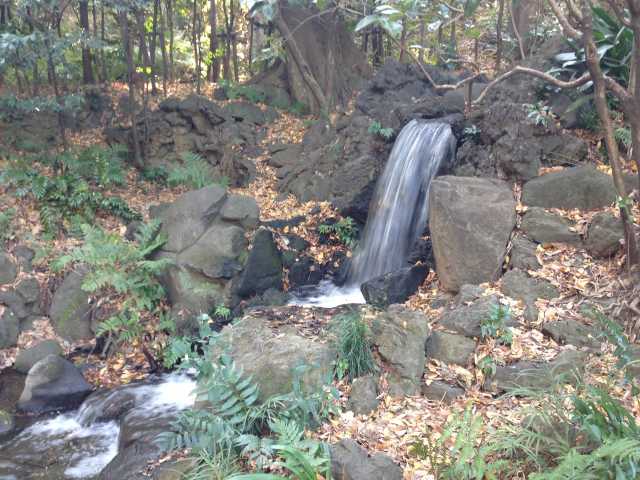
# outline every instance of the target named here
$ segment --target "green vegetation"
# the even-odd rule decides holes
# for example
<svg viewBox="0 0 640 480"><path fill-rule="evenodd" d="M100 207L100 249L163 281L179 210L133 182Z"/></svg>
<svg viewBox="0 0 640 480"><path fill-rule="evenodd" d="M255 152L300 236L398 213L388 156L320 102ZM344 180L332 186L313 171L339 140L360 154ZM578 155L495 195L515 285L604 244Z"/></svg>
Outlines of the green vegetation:
<svg viewBox="0 0 640 480"><path fill-rule="evenodd" d="M368 129L368 132L373 135L381 138L387 141L393 137L395 133L392 128L383 128L379 121L372 121Z"/></svg>
<svg viewBox="0 0 640 480"><path fill-rule="evenodd" d="M376 371L376 366L372 354L369 329L358 312L349 312L336 317L334 327L336 338L336 345L338 353L338 359L335 367L337 378L342 379L347 375L352 380L358 377L363 376Z"/></svg>
<svg viewBox="0 0 640 480"><path fill-rule="evenodd" d="M9 240L13 233L13 229L12 224L16 214L15 209L10 208L0 212L0 245Z"/></svg>
<svg viewBox="0 0 640 480"><path fill-rule="evenodd" d="M116 298L120 299L119 312L99 324L97 335L106 335L114 342L131 342L143 333L142 315L146 312L152 312L158 307L158 303L164 296L164 291L156 277L171 264L167 259L153 260L149 257L165 243L166 238L158 232L160 223L152 222L140 226L134 242L127 241L117 234L106 232L99 228L87 225L81 227L84 237L84 242L82 246L59 258L54 264L54 268L62 269L71 264L82 265L88 270L82 284L83 290L102 299Z"/></svg>
<svg viewBox="0 0 640 480"><path fill-rule="evenodd" d="M510 319L510 311L508 307L498 303L492 306L490 315L482 319L481 324L481 338L493 338L507 345L511 345L513 339L513 335L511 329L507 325Z"/></svg>
<svg viewBox="0 0 640 480"><path fill-rule="evenodd" d="M183 164L170 171L167 178L168 185L184 185L193 189L199 189L215 183L227 187L229 182L226 177L217 178L213 169L199 154L188 152L182 155Z"/></svg>
<svg viewBox="0 0 640 480"><path fill-rule="evenodd" d="M326 223L318 226L318 232L323 235L334 235L340 243L351 248L355 247L357 241L358 229L354 220L350 217L346 217L334 223L330 224Z"/></svg>

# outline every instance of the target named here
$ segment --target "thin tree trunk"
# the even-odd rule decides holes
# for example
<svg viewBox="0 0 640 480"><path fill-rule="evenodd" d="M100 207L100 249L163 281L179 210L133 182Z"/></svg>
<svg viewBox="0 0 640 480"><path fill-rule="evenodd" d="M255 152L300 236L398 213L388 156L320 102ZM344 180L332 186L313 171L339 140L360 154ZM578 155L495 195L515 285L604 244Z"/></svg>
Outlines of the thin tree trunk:
<svg viewBox="0 0 640 480"><path fill-rule="evenodd" d="M199 45L197 27L198 27L197 12L197 0L193 0L192 7L192 45L194 53L195 62L196 88L197 93L200 94L201 88L200 82L201 72L200 54L198 46Z"/></svg>
<svg viewBox="0 0 640 480"><path fill-rule="evenodd" d="M613 179L619 197L626 200L627 196L617 142L615 139L614 132L606 97L607 93L607 88L601 67L596 45L593 34L593 23L590 3L585 0L582 1L583 40L587 67L590 73L594 88L594 101L604 134L604 139L612 171ZM626 206L621 206L620 211L625 233L625 243L628 266L635 265L640 262L630 209Z"/></svg>
<svg viewBox="0 0 640 480"><path fill-rule="evenodd" d="M163 70L162 68L163 77L162 75L163 85L163 93L166 98L167 93L168 70L168 62L166 46L165 35L166 26L165 17L162 4L160 4L160 14L159 37L162 60Z"/></svg>
<svg viewBox="0 0 640 480"><path fill-rule="evenodd" d="M419 30L420 42L420 48L418 53L418 59L420 63L424 63L424 59L425 37L425 17L421 15L420 20Z"/></svg>
<svg viewBox="0 0 640 480"><path fill-rule="evenodd" d="M79 0L79 10L80 24L82 31L83 40L82 53L83 83L86 84L91 84L95 83L93 72L91 53L90 49L86 46L86 42L89 38L90 34L88 0Z"/></svg>
<svg viewBox="0 0 640 480"><path fill-rule="evenodd" d="M169 56L170 70L169 79L173 82L175 78L174 48L174 16L172 0L166 0L167 16L167 21L169 33Z"/></svg>
<svg viewBox="0 0 640 480"><path fill-rule="evenodd" d="M152 91L156 90L155 83L153 76L153 72L148 71L152 69L150 56L146 38L145 15L144 11L140 9L136 9L135 14L139 40L139 55L145 68L144 76L151 76Z"/></svg>
<svg viewBox="0 0 640 480"><path fill-rule="evenodd" d="M504 0L499 0L498 13L496 27L496 56L495 71L496 75L500 71L502 59L503 40L502 37L502 28L504 13Z"/></svg>
<svg viewBox="0 0 640 480"><path fill-rule="evenodd" d="M156 76L156 50L158 30L159 11L160 5L160 0L154 0L153 12L152 25L152 36L150 40L150 64L151 68L152 88L152 95L157 95Z"/></svg>
<svg viewBox="0 0 640 480"><path fill-rule="evenodd" d="M252 20L253 19L249 19L249 38L248 61L248 68L250 75L252 72L253 57L254 39L254 24Z"/></svg>
<svg viewBox="0 0 640 480"><path fill-rule="evenodd" d="M217 7L216 0L210 0L210 8L209 17L210 31L209 48L212 58L209 70L209 80L212 84L218 81L220 74L220 61L218 53L219 43L217 33ZM249 54L251 55L251 48ZM251 63L251 56L250 60Z"/></svg>
<svg viewBox="0 0 640 480"><path fill-rule="evenodd" d="M406 16L403 16L401 24L402 28L400 42L399 63L404 61L404 59L406 47L407 27L406 22Z"/></svg>
<svg viewBox="0 0 640 480"><path fill-rule="evenodd" d="M103 2L101 2L100 17L101 17L100 26L101 31L100 35L102 46L100 52L102 73L103 81L107 81L108 77L107 70L107 65L105 56L104 52L104 48L106 43L106 38L105 15L105 7Z"/></svg>
<svg viewBox="0 0 640 480"><path fill-rule="evenodd" d="M142 169L144 165L141 154L139 138L136 122L135 107L135 71L133 59L133 49L126 10L118 11L118 18L120 26L127 67L127 76L129 92L129 96L128 100L132 134L132 138L134 150L134 163L138 168Z"/></svg>

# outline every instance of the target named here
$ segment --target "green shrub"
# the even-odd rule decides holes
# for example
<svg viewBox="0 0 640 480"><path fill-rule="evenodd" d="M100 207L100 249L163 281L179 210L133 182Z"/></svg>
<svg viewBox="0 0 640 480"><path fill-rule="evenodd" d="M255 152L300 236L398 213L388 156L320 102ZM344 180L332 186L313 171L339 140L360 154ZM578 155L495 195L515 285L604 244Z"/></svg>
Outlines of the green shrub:
<svg viewBox="0 0 640 480"><path fill-rule="evenodd" d="M94 183L100 186L123 185L125 182L125 175L123 167L123 159L127 151L127 147L120 145L116 145L108 147L103 147L98 145L94 145L75 153L70 152L59 156L59 162L63 165L65 172L77 175L86 180Z"/></svg>
<svg viewBox="0 0 640 480"><path fill-rule="evenodd" d="M164 291L158 280L158 276L172 263L168 259L152 260L148 258L165 243L167 237L158 233L160 223L156 221L142 226L136 236L135 242L129 242L116 233L108 233L97 227L83 225L82 230L84 237L83 245L56 260L53 266L59 270L70 264L80 264L89 269L82 283L82 289L91 294L105 298L121 298L119 313L102 322L96 333L100 335L108 335L116 341L131 341L140 336L143 330L141 323L141 314L146 311L153 311L164 296Z"/></svg>
<svg viewBox="0 0 640 480"><path fill-rule="evenodd" d="M510 312L509 308L498 303L494 305L492 305L490 315L481 320L481 338L494 338L507 345L511 345L513 338L512 330L506 325L510 318Z"/></svg>
<svg viewBox="0 0 640 480"><path fill-rule="evenodd" d="M368 132L373 135L381 138L387 141L391 139L394 135L394 130L391 128L383 128L379 121L372 121L368 129Z"/></svg>
<svg viewBox="0 0 640 480"><path fill-rule="evenodd" d="M336 317L335 322L336 346L338 353L338 360L336 366L336 373L339 378L343 378L347 373L351 380L368 374L376 371L376 366L372 355L369 330L367 325L362 319L359 313L355 312L350 312Z"/></svg>
<svg viewBox="0 0 640 480"><path fill-rule="evenodd" d="M318 232L323 235L333 235L344 245L352 248L356 245L358 233L358 229L354 221L351 217L346 217L333 224L322 224L318 226Z"/></svg>
<svg viewBox="0 0 640 480"><path fill-rule="evenodd" d="M216 179L213 168L199 154L188 152L182 155L183 164L174 168L169 172L167 180L169 184L173 186L180 185L184 185L190 188L199 189L212 184L217 183L225 187L228 187L228 179L224 178Z"/></svg>

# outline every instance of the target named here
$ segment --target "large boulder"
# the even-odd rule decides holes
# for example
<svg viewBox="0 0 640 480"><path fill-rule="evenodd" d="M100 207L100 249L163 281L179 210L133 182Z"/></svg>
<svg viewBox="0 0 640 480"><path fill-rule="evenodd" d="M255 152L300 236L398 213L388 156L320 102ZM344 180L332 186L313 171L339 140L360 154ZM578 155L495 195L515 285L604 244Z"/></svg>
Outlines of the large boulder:
<svg viewBox="0 0 640 480"><path fill-rule="evenodd" d="M599 347L600 343L598 338L601 333L598 329L572 319L566 319L549 322L543 325L542 332L550 337L557 343L561 345L568 344L573 345L579 348L586 347Z"/></svg>
<svg viewBox="0 0 640 480"><path fill-rule="evenodd" d="M528 209L523 218L521 225L521 229L530 239L543 244L552 243L565 243L575 245L581 244L581 236L573 229L574 225L566 218L556 214L545 211L543 208L534 207Z"/></svg>
<svg viewBox="0 0 640 480"><path fill-rule="evenodd" d="M250 377L260 386L260 399L265 400L275 395L291 393L297 376L302 383L303 388L314 392L321 388L330 379L336 352L330 345L309 339L290 331L279 331L257 312L248 314L236 323L225 327L222 332L220 347L216 347L216 352L220 354L224 352L229 354L238 367L242 368L245 375Z"/></svg>
<svg viewBox="0 0 640 480"><path fill-rule="evenodd" d="M5 252L0 252L0 285L12 283L16 278L18 270L16 264L13 260L10 255Z"/></svg>
<svg viewBox="0 0 640 480"><path fill-rule="evenodd" d="M25 412L39 413L72 408L77 405L92 391L92 387L84 378L81 372L70 362L57 355L51 354L37 362L30 370L27 376L24 388L17 405L18 409Z"/></svg>
<svg viewBox="0 0 640 480"><path fill-rule="evenodd" d="M525 205L548 208L592 210L612 205L616 198L616 192L613 182L612 177L589 166L579 167L567 168L561 171L547 174L529 181L523 186L522 201Z"/></svg>
<svg viewBox="0 0 640 480"><path fill-rule="evenodd" d="M508 184L498 180L464 177L443 176L435 179L432 183L429 197L430 207L429 227L432 237L433 249L438 276L444 288L450 291L456 291L464 284L476 284L496 280L500 275L508 241L516 222L515 201Z"/></svg>
<svg viewBox="0 0 640 480"><path fill-rule="evenodd" d="M245 235L247 229L257 225L259 213L255 200L249 197L228 194L224 188L214 185L188 192L172 203L151 208L151 216L162 221L161 233L167 235L167 241L156 256L170 259L172 264L163 275L162 280L172 304L177 310L193 313L209 312L217 305L223 304L232 307L238 303L233 291L244 268L248 253ZM190 322L180 322L180 329L190 326ZM179 318L190 319L189 314Z"/></svg>
<svg viewBox="0 0 640 480"><path fill-rule="evenodd" d="M368 374L367 376L359 377L353 380L351 387L348 404L348 408L353 411L356 415L364 415L368 414L377 408L379 403L378 396L378 378Z"/></svg>
<svg viewBox="0 0 640 480"><path fill-rule="evenodd" d="M89 294L81 288L87 272L85 268L81 267L68 273L59 287L55 291L49 311L49 315L56 333L66 340L75 341L89 338L93 336L93 332L91 326L91 306L89 300Z"/></svg>
<svg viewBox="0 0 640 480"><path fill-rule="evenodd" d="M537 244L534 242L521 235L517 235L512 241L512 248L510 254L510 258L509 267L526 271L539 269L541 265L537 257Z"/></svg>
<svg viewBox="0 0 640 480"><path fill-rule="evenodd" d="M361 286L361 290L367 303L380 307L385 307L392 304L401 303L405 302L409 297L415 293L428 275L429 269L428 265L417 265L408 267L376 277L365 282Z"/></svg>
<svg viewBox="0 0 640 480"><path fill-rule="evenodd" d="M239 281L237 292L241 297L247 297L261 294L271 288L282 289L283 275L283 268L281 255L278 249L272 234L267 228L261 228L255 234L252 248L248 256L243 273Z"/></svg>
<svg viewBox="0 0 640 480"><path fill-rule="evenodd" d="M602 258L611 257L620 249L621 241L624 237L624 230L621 219L610 213L606 212L601 212L594 216L588 228L585 243L585 247L590 254L597 258Z"/></svg>
<svg viewBox="0 0 640 480"><path fill-rule="evenodd" d="M401 467L386 455L378 453L370 456L367 451L351 439L345 439L331 446L330 452L332 468L332 477L336 480L402 480L403 474Z"/></svg>
<svg viewBox="0 0 640 480"><path fill-rule="evenodd" d="M58 342L54 340L45 340L29 348L19 351L14 364L14 368L19 372L24 373L28 373L29 371L36 363L49 355L62 355L63 351Z"/></svg>
<svg viewBox="0 0 640 480"><path fill-rule="evenodd" d="M425 343L429 334L428 319L422 313L409 310L399 305L393 305L386 311L381 313L375 317L372 323L373 342L377 347L380 356L390 369L389 380L390 392L394 395L415 395L419 390L419 385L424 371L425 357Z"/></svg>

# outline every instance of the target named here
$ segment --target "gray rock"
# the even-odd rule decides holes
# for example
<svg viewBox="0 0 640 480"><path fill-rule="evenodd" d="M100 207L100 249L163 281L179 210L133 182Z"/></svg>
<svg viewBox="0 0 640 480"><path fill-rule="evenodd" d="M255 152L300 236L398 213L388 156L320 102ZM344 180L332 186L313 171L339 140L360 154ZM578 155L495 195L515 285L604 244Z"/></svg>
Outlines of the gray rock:
<svg viewBox="0 0 640 480"><path fill-rule="evenodd" d="M472 338L481 336L481 326L484 321L491 317L494 308L499 304L499 300L497 296L490 296L481 298L468 305L460 305L451 310L446 310L441 317L438 324L447 329L466 336ZM514 326L515 322L511 320L508 326Z"/></svg>
<svg viewBox="0 0 640 480"><path fill-rule="evenodd" d="M612 177L590 166L567 168L561 171L547 174L529 181L523 186L522 201L525 205L547 208L593 210L611 205L616 200L616 192L613 182Z"/></svg>
<svg viewBox="0 0 640 480"><path fill-rule="evenodd" d="M572 319L560 320L547 323L542 327L542 332L551 337L557 344L570 344L579 348L584 347L598 347L600 343L597 338L598 334L597 329Z"/></svg>
<svg viewBox="0 0 640 480"><path fill-rule="evenodd" d="M222 225L215 228L211 228L202 235L195 244L182 251L177 257L177 261L180 266L194 272L198 272L206 277L230 279L242 271L242 265L239 257L246 251L247 243L243 229L234 225Z"/></svg>
<svg viewBox="0 0 640 480"><path fill-rule="evenodd" d="M538 363L526 361L521 361L511 365L497 367L495 375L486 380L483 388L488 391L498 393L520 388L538 390L548 389L558 382L574 384L584 369L584 363L586 356L583 352L571 351L564 351L555 360L549 363Z"/></svg>
<svg viewBox="0 0 640 480"><path fill-rule="evenodd" d="M624 229L621 220L613 214L606 212L602 212L595 215L588 228L585 243L585 248L591 255L597 258L604 258L613 256L619 250L621 245L621 241L624 237Z"/></svg>
<svg viewBox="0 0 640 480"><path fill-rule="evenodd" d="M429 334L428 319L422 313L406 309L400 305L392 305L388 310L377 315L372 322L373 343L377 346L379 355L390 368L389 382L392 395L415 395L419 390L419 385L424 371L425 359L425 343Z"/></svg>
<svg viewBox="0 0 640 480"><path fill-rule="evenodd" d="M408 267L373 278L363 283L360 288L367 303L380 307L385 307L392 304L401 303L405 302L409 297L415 293L428 275L429 269L427 265L417 265Z"/></svg>
<svg viewBox="0 0 640 480"><path fill-rule="evenodd" d="M331 446L330 452L332 468L332 477L336 480L402 480L403 476L403 472L400 466L395 463L390 457L379 453L369 456L366 450L359 445L352 439L345 439Z"/></svg>
<svg viewBox="0 0 640 480"><path fill-rule="evenodd" d="M450 404L465 393L464 389L460 387L451 385L443 381L436 380L427 385L426 384L422 386L422 394L427 398L434 401L442 402L446 404Z"/></svg>
<svg viewBox="0 0 640 480"><path fill-rule="evenodd" d="M238 367L242 368L246 376L251 376L260 388L260 399L264 400L276 394L285 394L292 392L295 376L301 374L302 386L310 391L318 391L329 379L332 372L332 364L337 354L329 345L310 340L294 333L277 331L269 325L269 321L259 316L259 312L250 313L235 324L227 326L222 330L222 345L228 348L228 353L233 359Z"/></svg>
<svg viewBox="0 0 640 480"><path fill-rule="evenodd" d="M1 409L0 410L0 441L5 436L9 434L14 430L15 426L15 421L13 416L9 413Z"/></svg>
<svg viewBox="0 0 640 480"><path fill-rule="evenodd" d="M0 291L0 304L6 305L13 313L18 319L22 321L28 317L30 313L30 308L26 305L23 297L17 293L14 287L6 290Z"/></svg>
<svg viewBox="0 0 640 480"><path fill-rule="evenodd" d="M231 194L228 197L221 210L221 219L233 222L238 222L244 228L253 228L258 224L259 216L259 208L255 200L251 197L240 195Z"/></svg>
<svg viewBox="0 0 640 480"><path fill-rule="evenodd" d="M22 297L26 303L31 304L39 301L40 297L40 285L38 281L35 277L28 277L19 281L16 286L16 290Z"/></svg>
<svg viewBox="0 0 640 480"><path fill-rule="evenodd" d="M429 225L432 236L433 249L438 276L444 288L450 291L458 291L463 284L476 284L496 280L500 275L508 241L516 220L515 201L508 184L501 181L477 178L444 176L435 179L432 183L430 193L430 214Z"/></svg>
<svg viewBox="0 0 640 480"><path fill-rule="evenodd" d="M13 260L10 255L4 252L0 252L0 285L12 283L16 278L18 270L16 263Z"/></svg>
<svg viewBox="0 0 640 480"><path fill-rule="evenodd" d="M17 408L25 412L39 413L72 408L77 405L91 392L92 388L87 382L80 371L70 362L57 355L48 355L34 365L28 373L23 391L17 404Z"/></svg>
<svg viewBox="0 0 640 480"><path fill-rule="evenodd" d="M566 243L574 245L580 244L581 240L580 235L576 232L569 229L574 226L569 220L559 215L548 212L541 208L534 207L529 209L524 216L521 225L521 230L526 234L528 238L540 243Z"/></svg>
<svg viewBox="0 0 640 480"><path fill-rule="evenodd" d="M20 333L20 320L10 309L0 305L0 349L10 348L16 345L19 333Z"/></svg>
<svg viewBox="0 0 640 480"><path fill-rule="evenodd" d="M502 279L502 290L504 294L512 298L523 301L525 305L525 319L529 321L535 321L538 316L538 310L534 302L540 298L549 300L555 298L559 295L557 288L545 280L530 277L524 272L514 269L507 272Z"/></svg>
<svg viewBox="0 0 640 480"><path fill-rule="evenodd" d="M237 287L237 293L242 297L248 297L253 295L260 294L270 288L282 289L283 273L283 268L281 256L273 237L272 233L268 229L260 228L256 233L253 241L253 245L246 262L244 271Z"/></svg>
<svg viewBox="0 0 640 480"><path fill-rule="evenodd" d="M36 363L49 355L56 355L60 356L63 354L63 350L56 340L45 340L27 349L19 351L14 364L14 368L21 373L28 373L29 371Z"/></svg>
<svg viewBox="0 0 640 480"><path fill-rule="evenodd" d="M459 291L454 300L456 305L460 306L474 301L478 298L482 296L484 289L477 285L465 284L460 287Z"/></svg>
<svg viewBox="0 0 640 480"><path fill-rule="evenodd" d="M32 269L32 262L36 254L34 250L24 245L19 245L14 248L13 253L19 264L22 271L26 272L30 272Z"/></svg>
<svg viewBox="0 0 640 480"><path fill-rule="evenodd" d="M218 185L212 185L201 189L187 192L181 196L173 203L151 211L152 218L157 218L163 222L161 232L167 235L167 240L162 250L178 253L193 245L205 232L210 225L213 218L217 215L226 199L226 190Z"/></svg>
<svg viewBox="0 0 640 480"><path fill-rule="evenodd" d="M536 252L537 250L537 244L518 234L512 241L512 249L510 255L509 268L518 269L525 271L532 270L537 270L541 266L537 258Z"/></svg>
<svg viewBox="0 0 640 480"><path fill-rule="evenodd" d="M259 125L263 125L266 120L265 113L257 106L247 102L241 101L229 102L224 108L224 111L236 120L253 123Z"/></svg>
<svg viewBox="0 0 640 480"><path fill-rule="evenodd" d="M91 307L89 303L89 294L82 289L82 284L86 274L86 269L78 268L67 275L54 294L49 312L49 316L52 322L56 333L66 340L72 341L76 341L92 337L91 321L90 317Z"/></svg>
<svg viewBox="0 0 640 480"><path fill-rule="evenodd" d="M301 252L306 250L310 245L308 241L297 235L287 235L286 238L287 244L289 248L297 252Z"/></svg>
<svg viewBox="0 0 640 480"><path fill-rule="evenodd" d="M378 385L378 379L371 375L365 376L354 379L351 385L351 390L347 407L357 415L366 415L375 410L379 406L377 383Z"/></svg>
<svg viewBox="0 0 640 480"><path fill-rule="evenodd" d="M427 358L431 358L445 363L456 364L463 366L467 366L475 352L476 342L464 336L437 331L432 333L427 341L426 348L426 354Z"/></svg>

